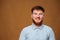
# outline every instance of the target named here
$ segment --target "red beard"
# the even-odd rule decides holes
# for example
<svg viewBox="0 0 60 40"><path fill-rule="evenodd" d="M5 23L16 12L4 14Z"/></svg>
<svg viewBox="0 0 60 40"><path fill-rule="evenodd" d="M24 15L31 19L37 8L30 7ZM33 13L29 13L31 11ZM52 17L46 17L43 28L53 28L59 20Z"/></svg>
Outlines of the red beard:
<svg viewBox="0 0 60 40"><path fill-rule="evenodd" d="M42 25L43 20L40 21L42 22L36 23L32 18L33 23L38 26Z"/></svg>

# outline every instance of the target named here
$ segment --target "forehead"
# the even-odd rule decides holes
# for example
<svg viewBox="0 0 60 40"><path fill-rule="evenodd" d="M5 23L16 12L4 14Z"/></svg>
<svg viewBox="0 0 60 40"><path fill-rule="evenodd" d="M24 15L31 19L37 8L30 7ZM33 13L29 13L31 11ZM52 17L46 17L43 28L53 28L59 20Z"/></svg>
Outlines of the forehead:
<svg viewBox="0 0 60 40"><path fill-rule="evenodd" d="M43 11L41 10L33 10L33 13L43 13Z"/></svg>

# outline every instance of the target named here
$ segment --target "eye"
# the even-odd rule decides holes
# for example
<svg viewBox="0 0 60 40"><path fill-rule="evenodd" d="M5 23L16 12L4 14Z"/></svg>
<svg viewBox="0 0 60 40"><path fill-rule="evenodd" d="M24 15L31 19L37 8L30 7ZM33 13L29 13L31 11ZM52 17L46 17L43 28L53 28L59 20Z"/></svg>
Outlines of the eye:
<svg viewBox="0 0 60 40"><path fill-rule="evenodd" d="M37 13L32 13L35 15L37 15Z"/></svg>
<svg viewBox="0 0 60 40"><path fill-rule="evenodd" d="M43 15L43 13L39 13L39 15Z"/></svg>

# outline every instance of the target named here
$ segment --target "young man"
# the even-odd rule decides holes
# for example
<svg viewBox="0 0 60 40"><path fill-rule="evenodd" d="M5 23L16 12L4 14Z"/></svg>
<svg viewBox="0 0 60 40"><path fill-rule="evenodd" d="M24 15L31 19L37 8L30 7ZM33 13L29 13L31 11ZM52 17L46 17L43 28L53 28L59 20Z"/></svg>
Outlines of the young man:
<svg viewBox="0 0 60 40"><path fill-rule="evenodd" d="M19 40L55 40L54 32L53 32L52 28L51 28L48 26L43 24L43 20L45 13L44 14L45 11L43 7L39 6L36 6L31 9L32 12L31 17L33 22L32 25L25 27L21 32Z"/></svg>

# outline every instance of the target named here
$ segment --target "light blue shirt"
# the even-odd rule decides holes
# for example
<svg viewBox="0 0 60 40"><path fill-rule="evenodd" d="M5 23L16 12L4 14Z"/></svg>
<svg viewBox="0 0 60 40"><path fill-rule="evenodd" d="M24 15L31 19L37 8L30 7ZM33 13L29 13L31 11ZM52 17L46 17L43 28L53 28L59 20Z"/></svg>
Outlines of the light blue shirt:
<svg viewBox="0 0 60 40"><path fill-rule="evenodd" d="M51 27L48 26L43 24L42 25L38 27L34 24L33 24L29 26L24 28L21 32L19 39L20 40L55 40L55 38L53 30L52 31Z"/></svg>

